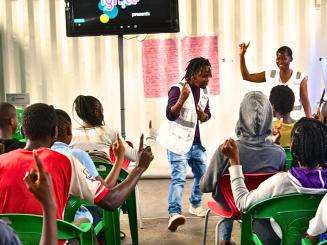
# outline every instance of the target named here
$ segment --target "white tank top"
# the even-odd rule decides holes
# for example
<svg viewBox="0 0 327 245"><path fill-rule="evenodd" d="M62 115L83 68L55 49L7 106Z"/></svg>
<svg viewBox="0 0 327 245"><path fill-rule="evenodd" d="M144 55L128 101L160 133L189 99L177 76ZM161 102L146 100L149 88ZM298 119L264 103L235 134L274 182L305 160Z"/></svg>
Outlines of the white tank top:
<svg viewBox="0 0 327 245"><path fill-rule="evenodd" d="M279 70L266 70L265 73L266 82L270 83L269 84L270 90L275 86L280 85L289 86L287 87L291 88L295 96L294 108L291 114L291 116L295 118L293 119L298 119L303 116L305 115L303 109L300 98L300 85L303 79L307 77L306 73L293 70L292 75L286 83L283 83L280 78L280 74Z"/></svg>

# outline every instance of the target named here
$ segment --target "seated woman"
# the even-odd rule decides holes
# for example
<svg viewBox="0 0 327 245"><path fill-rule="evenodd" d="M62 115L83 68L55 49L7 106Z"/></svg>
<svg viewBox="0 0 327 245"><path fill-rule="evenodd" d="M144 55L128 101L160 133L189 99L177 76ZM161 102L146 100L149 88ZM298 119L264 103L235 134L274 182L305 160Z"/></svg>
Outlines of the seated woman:
<svg viewBox="0 0 327 245"><path fill-rule="evenodd" d="M73 130L73 136L70 145L74 148L78 148L83 150L91 154L96 153L100 153L108 155L110 148L116 140L118 132L112 128L105 125L104 120L103 109L102 105L98 99L92 96L88 96L78 95L74 102L73 106L78 116L83 122L81 127L77 128ZM125 157L132 161L137 161L137 150L132 148L124 140L123 143L125 150Z"/></svg>
<svg viewBox="0 0 327 245"><path fill-rule="evenodd" d="M285 152L281 147L273 143L271 139L272 127L272 120L273 116L272 112L272 108L266 96L261 92L257 92L253 91L246 94L240 106L239 117L235 130L238 138L236 142L243 167L244 172L262 172L277 172L282 169L285 161ZM214 199L221 204L225 203L224 198L216 187L220 178L227 170L230 165L228 163L229 159L222 154L221 147L219 147L214 154L211 160L207 171L202 178L200 184L201 191L205 193L211 192ZM232 234L233 221L226 218L220 227L219 236L221 239L220 244L230 244L231 232Z"/></svg>
<svg viewBox="0 0 327 245"><path fill-rule="evenodd" d="M291 134L292 138L291 150L294 161L298 162L300 167L293 167L287 172L281 172L276 174L260 184L258 188L249 192L244 182L244 178L237 143L232 139L226 140L221 147L223 154L229 158L230 165L229 169L232 189L235 202L240 211L244 211L253 204L257 202L268 198L285 194L298 193L320 194L327 193L327 168L322 166L326 162L327 148L327 127L323 124L315 119L301 118L294 126ZM277 244L270 239L271 233L266 231L264 234L258 234L259 238L266 244ZM276 231L279 229L273 229Z"/></svg>
<svg viewBox="0 0 327 245"><path fill-rule="evenodd" d="M293 120L290 115L293 109L295 98L293 91L287 86L282 85L278 85L273 87L270 93L269 100L272 106L273 110L273 115L277 120L273 121L273 132L276 137L275 142L283 147L290 147L291 143L291 132L295 122L294 118Z"/></svg>

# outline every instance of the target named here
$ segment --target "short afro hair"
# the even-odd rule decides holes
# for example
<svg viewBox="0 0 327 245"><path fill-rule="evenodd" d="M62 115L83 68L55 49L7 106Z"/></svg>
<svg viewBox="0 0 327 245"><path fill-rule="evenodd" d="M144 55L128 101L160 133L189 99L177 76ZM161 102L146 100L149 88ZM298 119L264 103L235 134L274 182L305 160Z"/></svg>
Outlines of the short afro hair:
<svg viewBox="0 0 327 245"><path fill-rule="evenodd" d="M66 134L66 129L71 126L72 122L70 116L64 111L60 109L55 109L56 115L57 115L58 133L58 137L65 136Z"/></svg>
<svg viewBox="0 0 327 245"><path fill-rule="evenodd" d="M299 121L295 123L291 133L292 142L291 149L292 156L295 161L300 163L300 165L310 168L314 168L321 164L325 164L327 159L326 160L327 150L327 126L315 119L303 117Z"/></svg>
<svg viewBox="0 0 327 245"><path fill-rule="evenodd" d="M48 137L55 137L54 132L57 125L57 118L54 107L43 103L37 103L33 104L26 108L23 114L23 121L22 125L24 133L27 139L32 140L40 140L45 139Z"/></svg>
<svg viewBox="0 0 327 245"><path fill-rule="evenodd" d="M274 87L273 87L270 93L269 100L273 107L275 111L283 115L290 113L293 109L294 104L295 100L295 96L293 92L288 86L282 85L278 85Z"/></svg>
<svg viewBox="0 0 327 245"><path fill-rule="evenodd" d="M279 53L281 54L285 54L291 58L292 60L293 58L293 53L291 48L287 46L283 46L281 47L277 50L276 55Z"/></svg>

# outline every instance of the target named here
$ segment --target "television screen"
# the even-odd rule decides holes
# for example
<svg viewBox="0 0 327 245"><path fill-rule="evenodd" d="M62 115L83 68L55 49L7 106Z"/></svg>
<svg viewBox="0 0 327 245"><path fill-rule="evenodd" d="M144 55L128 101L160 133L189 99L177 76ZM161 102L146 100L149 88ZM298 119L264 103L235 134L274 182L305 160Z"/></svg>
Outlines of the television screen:
<svg viewBox="0 0 327 245"><path fill-rule="evenodd" d="M66 0L66 24L67 36L104 35L113 35L151 33L158 33L179 32L178 0Z"/></svg>

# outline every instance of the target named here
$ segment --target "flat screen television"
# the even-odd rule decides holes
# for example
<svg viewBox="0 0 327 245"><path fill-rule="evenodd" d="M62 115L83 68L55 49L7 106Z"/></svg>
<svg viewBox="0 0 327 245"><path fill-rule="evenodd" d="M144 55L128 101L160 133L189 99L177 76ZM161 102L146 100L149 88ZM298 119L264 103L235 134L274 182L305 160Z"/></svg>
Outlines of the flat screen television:
<svg viewBox="0 0 327 245"><path fill-rule="evenodd" d="M178 0L65 0L66 4L65 12L66 14L66 26L67 36L86 36L109 35L139 34L150 33L162 33L179 32Z"/></svg>

